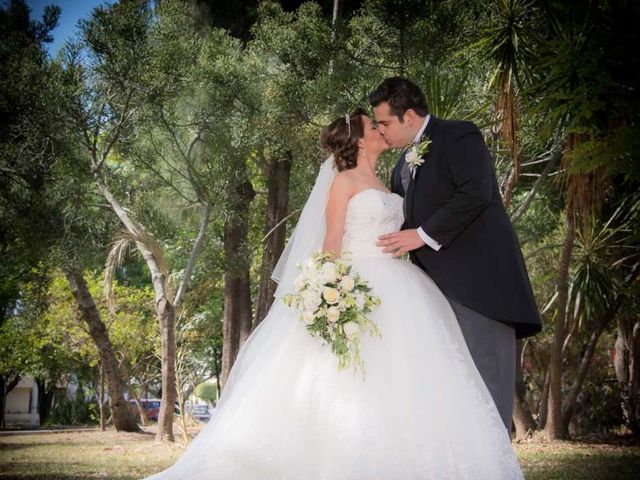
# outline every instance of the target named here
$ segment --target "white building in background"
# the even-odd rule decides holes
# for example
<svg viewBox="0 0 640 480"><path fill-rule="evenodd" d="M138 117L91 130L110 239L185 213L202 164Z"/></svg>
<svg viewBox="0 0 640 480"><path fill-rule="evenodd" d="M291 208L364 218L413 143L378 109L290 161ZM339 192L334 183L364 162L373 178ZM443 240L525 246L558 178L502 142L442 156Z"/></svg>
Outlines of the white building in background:
<svg viewBox="0 0 640 480"><path fill-rule="evenodd" d="M37 428L40 424L40 420L38 410L38 385L33 377L28 376L21 379L17 385L8 393L5 405L5 423L7 428L26 427Z"/></svg>

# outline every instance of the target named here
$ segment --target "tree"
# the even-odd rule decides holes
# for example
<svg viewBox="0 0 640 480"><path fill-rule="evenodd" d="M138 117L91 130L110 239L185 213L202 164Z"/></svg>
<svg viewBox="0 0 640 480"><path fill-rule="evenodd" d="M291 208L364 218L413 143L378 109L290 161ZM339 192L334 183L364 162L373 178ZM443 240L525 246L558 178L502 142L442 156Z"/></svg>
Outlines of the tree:
<svg viewBox="0 0 640 480"><path fill-rule="evenodd" d="M493 4L493 12L489 26L474 46L478 48L484 58L496 65L490 77L489 88L497 91L497 99L495 107L495 116L499 126L499 133L509 150L512 162L512 168L503 191L503 200L506 208L510 206L514 188L520 175L520 144L519 137L520 122L518 90L527 89L528 71L535 57L536 33L539 27L533 3L526 0L501 0Z"/></svg>
<svg viewBox="0 0 640 480"><path fill-rule="evenodd" d="M226 263L224 268L226 296L225 327L224 368L230 368L229 359L235 359L232 353L250 333L252 316L249 271L250 262L246 247L248 220L246 215L254 195L245 161L249 154L251 145L248 139L247 108L242 75L239 70L241 49L240 43L221 30L204 28L198 31L187 8L179 2L165 2L158 10L159 20L151 34L152 47L150 62L155 77L149 87L154 93L146 105L146 132L138 136L133 158L144 168L148 169L188 207L195 204L203 210L199 231L175 299L176 307L181 303L199 252L202 248L211 216L224 217L223 233ZM229 128L218 128L222 124L227 124Z"/></svg>
<svg viewBox="0 0 640 480"><path fill-rule="evenodd" d="M57 153L64 145L59 133L60 123L55 107L58 96L55 82L48 81L54 72L46 57L45 43L51 41L49 33L56 26L60 12L59 7L45 7L42 21L29 20L29 9L24 1L13 0L0 8L0 95L0 221L3 227L0 232L0 324L12 314L20 302L22 286L39 277L37 265L39 259L45 257L51 242L50 232L61 231L50 219L54 207L48 202L53 171L58 159Z"/></svg>
<svg viewBox="0 0 640 480"><path fill-rule="evenodd" d="M146 93L142 79L144 62L147 50L147 37L151 16L146 2L132 0L106 7L96 7L90 19L81 23L81 42L68 46L64 63L66 76L71 92L75 92L74 105L70 110L72 134L84 148L96 186L124 227L130 239L134 240L150 271L155 295L156 314L161 334L163 391L159 422L158 438L173 441L173 407L175 399L175 310L168 291L168 274L166 261L162 248L141 222L134 219L113 192L108 183L113 167L109 163L110 155L121 139L131 128L134 116Z"/></svg>
<svg viewBox="0 0 640 480"><path fill-rule="evenodd" d="M640 434L640 405L638 401L640 394L639 388L640 382L640 323L635 319L633 314L625 312L618 317L618 333L615 345L615 366L617 379L623 388L623 394L621 400L625 423L636 439ZM638 310L634 308L632 312Z"/></svg>
<svg viewBox="0 0 640 480"><path fill-rule="evenodd" d="M561 165L565 173L566 213L564 242L557 275L557 307L554 325L554 335L549 364L549 390L548 411L545 432L549 439L563 438L568 435L567 426L563 421L562 400L562 352L574 315L570 308L569 275L578 228L587 238L594 218L598 219L605 196L608 178L625 164L631 150L629 142L621 132L629 129L629 120L635 116L634 101L630 100L623 85L628 85L630 80L625 69L620 68L619 61L605 54L601 44L608 44L610 48L619 51L627 48L627 39L619 33L620 26L628 26L625 18L634 13L635 6L615 2L605 7L584 7L578 20L574 15L574 9L562 20L555 22L554 37L548 42L549 52L545 65L548 71L543 87L545 96L540 105L548 111L553 126L562 128L564 133L563 159Z"/></svg>
<svg viewBox="0 0 640 480"><path fill-rule="evenodd" d="M213 405L218 397L218 390L216 384L204 382L197 385L193 393L199 398L209 402Z"/></svg>
<svg viewBox="0 0 640 480"><path fill-rule="evenodd" d="M638 100L634 87L637 6L625 1L564 3L531 1L443 1L369 0L362 2L260 2L210 9L211 2L125 0L97 8L82 24L81 35L53 62L42 49L57 12L51 8L41 22L30 22L25 2L14 1L1 8L0 199L0 386L5 391L23 375L33 374L43 388L42 419L55 382L75 372L100 400L113 382L114 399L127 387L134 400L149 393L164 399L158 437L171 438L175 398L180 404L203 379L214 375L222 388L242 344L271 308L275 286L270 276L325 155L318 146L319 132L331 119L367 103L367 95L383 77L403 73L423 86L433 115L475 121L495 151L497 165L544 320L543 333L520 344L515 419L517 439L546 424L549 438L559 438L587 424L607 426L617 419L633 431L638 430L638 359L633 248L639 243L615 209L628 203L638 184ZM591 395L604 377L615 326L618 334L615 362L619 385L599 397L624 409L600 420ZM397 151L381 157L379 174L385 181ZM105 299L99 286L104 265Z"/></svg>
<svg viewBox="0 0 640 480"><path fill-rule="evenodd" d="M13 246L29 257L25 263L42 264L43 271L56 266L55 262L66 267L72 287L80 293L81 307L90 307L87 296L82 291L83 282L77 266L93 254L94 250L88 247L85 256L77 254L91 243L78 240L92 237L91 228L84 224L77 202L92 194L86 190L87 176L71 171L69 160L74 152L73 145L64 134L63 111L67 101L62 83L59 66L49 61L40 43L47 39L47 31L55 25L59 8L46 9L44 23L28 22L28 11L21 2L13 2L8 18L20 19L22 27L34 39L29 51L18 50L14 59L7 59L9 64L19 61L23 66L12 74L29 72L30 79L22 79L16 83L29 86L15 89L23 104L10 115L11 122L7 124L8 140L12 145L4 159L10 164L20 165L25 179L32 178L27 183L14 176L8 184L5 199L19 192L24 203L11 199L6 211L12 213L15 220ZM98 315L86 316L95 333L94 340L103 347L103 361L109 372L110 397L115 427L120 430L137 431L137 425L124 399L121 386L123 382L112 353L110 355L108 335ZM36 375L41 390L42 420L46 420L46 406L50 403L53 387L58 379L56 375ZM32 104L28 114L19 110ZM50 280L48 274L42 285L47 285ZM84 308L87 314L92 313L92 308ZM21 37L14 31L14 39Z"/></svg>
<svg viewBox="0 0 640 480"><path fill-rule="evenodd" d="M82 331L82 323L77 322L74 307L74 303L69 294L69 290L64 278L56 272L51 272L47 284L47 290L43 293L37 283L22 285L22 306L0 326L0 370L9 378L16 382L23 376L33 376L43 389L38 395L45 401L39 405L40 422L44 425L49 417L52 396L57 384L65 379L70 373L82 370L84 366L93 364L97 358L86 336L82 336L82 342L77 342L77 334Z"/></svg>
<svg viewBox="0 0 640 480"><path fill-rule="evenodd" d="M100 314L82 273L70 269L65 272L83 319L89 328L89 333L96 345L100 356L101 370L105 375L109 385L109 402L113 420L117 430L130 431L139 431L134 414L129 404L124 397L124 385L115 354L105 325L100 317Z"/></svg>
<svg viewBox="0 0 640 480"><path fill-rule="evenodd" d="M636 199L621 204L605 222L593 222L588 232L578 232L576 244L576 256L570 283L570 308L574 312L572 320L573 324L568 326L568 333L565 339L565 346L581 328L589 327L590 333L581 354L576 376L571 385L563 402L562 409L563 430L567 431L575 411L577 399L584 383L600 337L607 327L612 324L618 314L633 294L633 285L640 272L640 265L637 252L631 246L640 205Z"/></svg>

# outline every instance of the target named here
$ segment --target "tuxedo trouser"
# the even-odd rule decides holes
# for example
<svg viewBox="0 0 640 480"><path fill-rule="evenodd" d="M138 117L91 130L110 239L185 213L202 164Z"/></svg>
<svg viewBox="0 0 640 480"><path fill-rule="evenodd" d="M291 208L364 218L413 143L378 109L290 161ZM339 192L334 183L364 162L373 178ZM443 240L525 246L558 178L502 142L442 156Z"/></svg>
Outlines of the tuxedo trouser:
<svg viewBox="0 0 640 480"><path fill-rule="evenodd" d="M515 391L515 329L508 325L491 319L455 301L448 299L457 318L469 350L476 366L493 398L502 419L508 431L511 432L512 420L513 402Z"/></svg>

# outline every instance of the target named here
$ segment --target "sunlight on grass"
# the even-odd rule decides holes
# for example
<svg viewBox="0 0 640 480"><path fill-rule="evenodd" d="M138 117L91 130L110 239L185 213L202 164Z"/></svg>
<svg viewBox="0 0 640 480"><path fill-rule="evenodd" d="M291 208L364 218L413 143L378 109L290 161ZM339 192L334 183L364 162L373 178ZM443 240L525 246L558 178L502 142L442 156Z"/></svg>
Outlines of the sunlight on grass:
<svg viewBox="0 0 640 480"><path fill-rule="evenodd" d="M154 428L147 428L144 434L118 433L112 430L101 432L97 431L30 435L0 435L0 479L41 480L82 480L95 479L130 480L142 478L170 466L180 455L186 446L179 440L174 444L155 444ZM514 445L528 480L626 480L636 479L640 470L640 445L616 441L611 443L595 442L564 442L552 444L538 441ZM202 426L198 425L190 428L189 435L194 436Z"/></svg>
<svg viewBox="0 0 640 480"><path fill-rule="evenodd" d="M630 445L620 442L614 444L606 443L562 442L552 444L539 442L533 442L515 446L527 480L576 480L580 479L591 480L636 480L640 471L640 445Z"/></svg>
<svg viewBox="0 0 640 480"><path fill-rule="evenodd" d="M105 478L120 480L141 478L171 465L178 458L185 447L183 443L178 441L174 444L155 444L155 433L149 429L144 433L118 433L114 431L100 432L63 433L13 436L0 436L0 479L82 479Z"/></svg>

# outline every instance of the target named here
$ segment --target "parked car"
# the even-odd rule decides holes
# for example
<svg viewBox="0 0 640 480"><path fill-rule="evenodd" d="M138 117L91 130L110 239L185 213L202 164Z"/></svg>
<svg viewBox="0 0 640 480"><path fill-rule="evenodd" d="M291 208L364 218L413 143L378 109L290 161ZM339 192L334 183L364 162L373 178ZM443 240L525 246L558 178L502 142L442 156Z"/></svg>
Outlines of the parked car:
<svg viewBox="0 0 640 480"><path fill-rule="evenodd" d="M161 401L160 399L140 399L142 406L146 413L149 420L156 421L158 420L159 413ZM178 403L176 402L174 410L174 414L180 415L180 409ZM133 399L128 401L133 405L137 413L137 408Z"/></svg>
<svg viewBox="0 0 640 480"><path fill-rule="evenodd" d="M212 417L212 413L208 406L203 404L198 405L194 405L191 411L191 415L193 419L204 422L208 422Z"/></svg>
<svg viewBox="0 0 640 480"><path fill-rule="evenodd" d="M157 421L160 407L161 399L140 399L140 402L146 414L148 419L151 420ZM135 407L136 407L135 401L133 399L128 401Z"/></svg>

